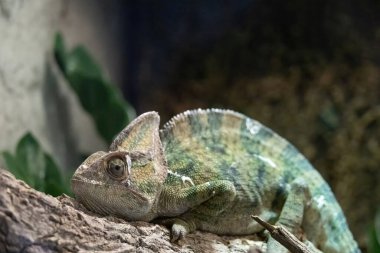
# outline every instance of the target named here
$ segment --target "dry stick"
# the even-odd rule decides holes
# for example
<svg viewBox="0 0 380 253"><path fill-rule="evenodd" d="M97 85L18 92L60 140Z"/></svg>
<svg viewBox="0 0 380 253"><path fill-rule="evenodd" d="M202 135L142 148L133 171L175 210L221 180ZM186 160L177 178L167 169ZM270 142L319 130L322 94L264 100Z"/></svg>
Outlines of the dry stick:
<svg viewBox="0 0 380 253"><path fill-rule="evenodd" d="M266 229L267 229L273 238L280 243L290 251L290 252L295 253L314 253L308 249L306 245L300 241L296 237L283 227L281 226L275 226L268 223L261 219L260 217L252 215L251 217Z"/></svg>

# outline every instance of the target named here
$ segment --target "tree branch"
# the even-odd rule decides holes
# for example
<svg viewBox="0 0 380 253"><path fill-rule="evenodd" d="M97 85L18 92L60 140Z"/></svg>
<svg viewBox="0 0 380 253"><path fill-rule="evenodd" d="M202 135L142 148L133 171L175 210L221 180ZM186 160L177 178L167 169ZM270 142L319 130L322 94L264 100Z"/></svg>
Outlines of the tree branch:
<svg viewBox="0 0 380 253"><path fill-rule="evenodd" d="M312 251L303 243L296 237L287 230L282 226L275 226L268 223L261 219L260 217L252 215L251 217L257 222L261 225L267 230L268 230L271 235L274 239L280 243L290 251L290 252L295 253L315 253Z"/></svg>
<svg viewBox="0 0 380 253"><path fill-rule="evenodd" d="M265 248L264 243L253 240L258 238L252 236L248 237L223 237L203 232L197 232L188 236L177 244L170 243L169 230L163 226L142 222L129 222L113 217L101 217L88 211L73 199L67 196L53 197L37 191L31 188L23 182L14 178L10 172L0 169L0 252L93 252L97 251L116 252L226 252L236 251L245 252L251 247Z"/></svg>

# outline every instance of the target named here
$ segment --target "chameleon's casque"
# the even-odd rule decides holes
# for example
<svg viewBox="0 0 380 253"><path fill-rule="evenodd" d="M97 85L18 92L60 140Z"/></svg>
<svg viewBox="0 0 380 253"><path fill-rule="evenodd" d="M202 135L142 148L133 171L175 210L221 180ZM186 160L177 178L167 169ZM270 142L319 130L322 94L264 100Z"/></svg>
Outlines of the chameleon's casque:
<svg viewBox="0 0 380 253"><path fill-rule="evenodd" d="M287 141L260 123L241 114L227 110L210 109L190 111L177 115L159 130L159 115L154 112L145 113L138 117L119 134L111 145L109 152L97 152L85 160L72 177L72 188L77 199L90 210L105 215L114 215L130 220L150 221L159 217L163 223L172 225L172 239L176 240L197 229L203 230L219 234L240 235L260 232L263 228L250 218L253 213L265 220L283 225L294 234L304 233L309 247L327 253L356 253L360 251L348 227L341 209L328 185L320 175L297 149ZM269 237L267 253L288 252L285 248Z"/></svg>

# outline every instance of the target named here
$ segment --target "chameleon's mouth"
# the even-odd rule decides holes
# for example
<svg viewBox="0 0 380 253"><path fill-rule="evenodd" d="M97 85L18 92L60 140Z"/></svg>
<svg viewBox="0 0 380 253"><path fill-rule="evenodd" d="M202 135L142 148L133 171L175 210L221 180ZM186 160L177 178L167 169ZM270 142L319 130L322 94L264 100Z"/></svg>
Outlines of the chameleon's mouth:
<svg viewBox="0 0 380 253"><path fill-rule="evenodd" d="M100 181L92 180L87 179L81 176L77 175L74 174L71 180L71 187L74 193L78 187L80 188L85 184L89 184L96 185L101 186L99 185L104 185L105 183Z"/></svg>
<svg viewBox="0 0 380 253"><path fill-rule="evenodd" d="M72 189L76 199L81 203L89 210L102 215L106 215L111 213L115 210L109 210L109 206L105 210L100 203L101 197L103 195L92 193L96 195L93 195L89 194L89 189L88 187L92 185L95 186L104 185L100 182L95 182L94 180L88 181L90 180L83 180L80 176L76 176L74 175L71 181Z"/></svg>
<svg viewBox="0 0 380 253"><path fill-rule="evenodd" d="M143 207L150 203L148 199L139 193L129 187L127 195L121 191L115 191L114 189L106 187L106 184L93 180L89 180L77 175L74 175L71 181L72 189L76 199L86 207L90 211L103 215L114 215L129 220L140 220L141 215L148 211Z"/></svg>
<svg viewBox="0 0 380 253"><path fill-rule="evenodd" d="M81 195L87 195L84 193L88 191L88 187L101 186L105 185L105 183L100 181L93 180L89 180L80 176L74 174L71 180L71 187L76 197L78 197ZM128 187L128 192L136 199L143 202L148 201L148 199L140 193L136 191L131 187ZM89 191L93 193L90 196L94 194L95 188L94 191Z"/></svg>

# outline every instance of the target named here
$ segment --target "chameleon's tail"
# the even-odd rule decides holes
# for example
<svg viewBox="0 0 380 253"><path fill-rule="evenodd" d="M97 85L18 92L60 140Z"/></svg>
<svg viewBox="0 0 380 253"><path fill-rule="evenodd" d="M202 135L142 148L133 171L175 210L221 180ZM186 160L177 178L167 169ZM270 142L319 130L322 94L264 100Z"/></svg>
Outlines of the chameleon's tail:
<svg viewBox="0 0 380 253"><path fill-rule="evenodd" d="M361 253L361 252L348 227L344 218L343 213L336 216L336 220L331 221L325 225L326 233L327 238L326 239L324 247L322 247L323 252L328 253L340 253L344 252L349 253Z"/></svg>
<svg viewBox="0 0 380 253"><path fill-rule="evenodd" d="M307 237L325 253L359 253L361 252L348 227L344 214L329 187L325 182L323 186L324 195L315 194L310 203L310 205L305 212L304 220L305 224L304 229L307 235ZM320 224L320 227L316 227L316 224Z"/></svg>

